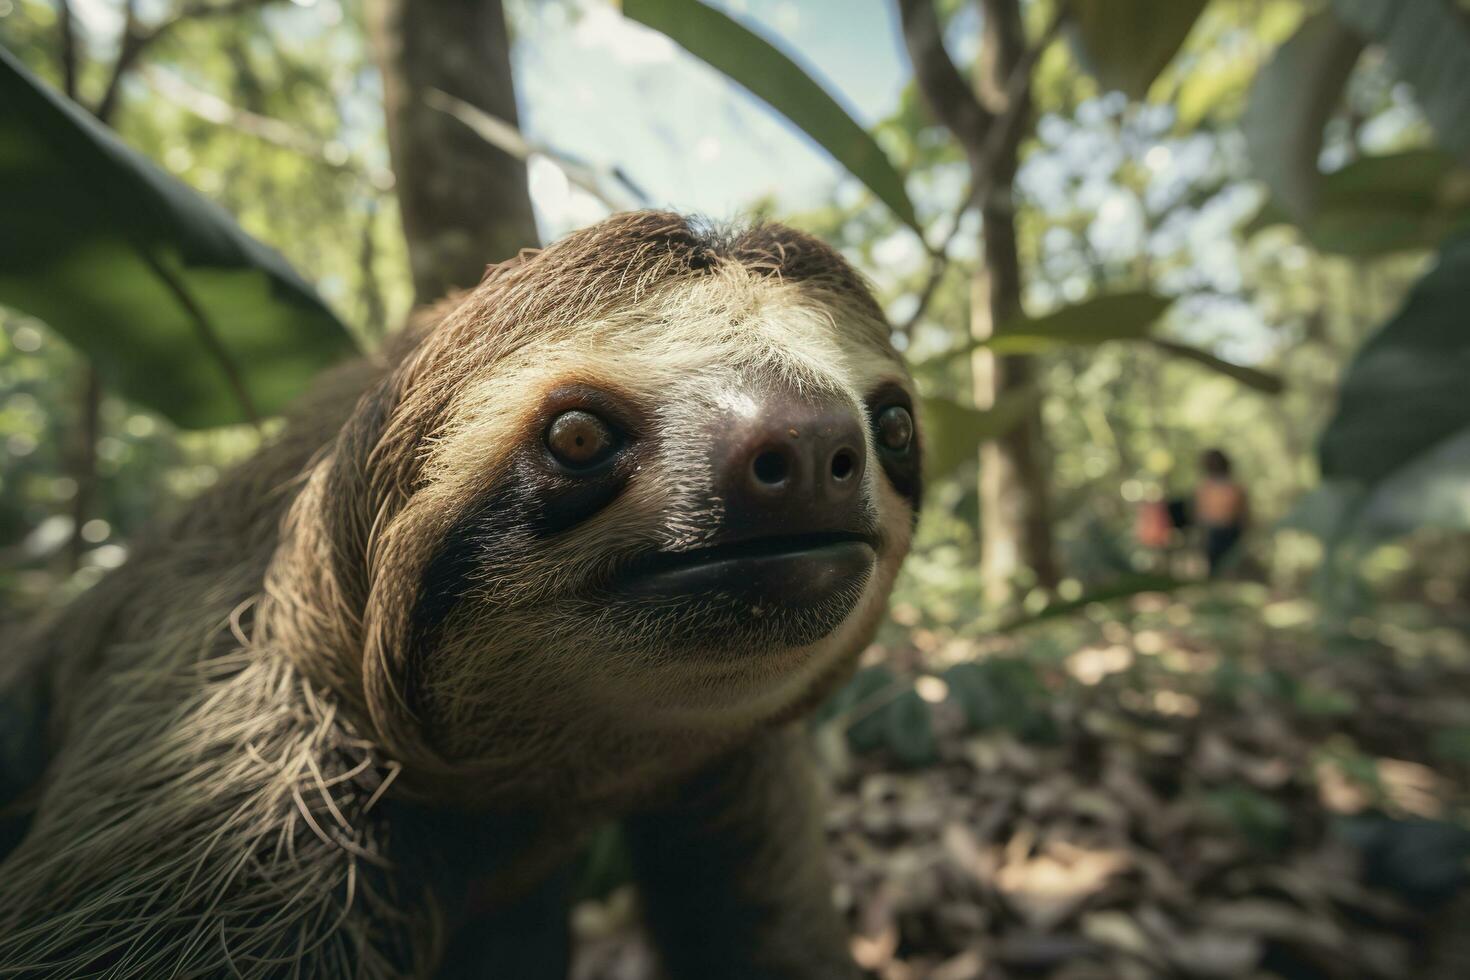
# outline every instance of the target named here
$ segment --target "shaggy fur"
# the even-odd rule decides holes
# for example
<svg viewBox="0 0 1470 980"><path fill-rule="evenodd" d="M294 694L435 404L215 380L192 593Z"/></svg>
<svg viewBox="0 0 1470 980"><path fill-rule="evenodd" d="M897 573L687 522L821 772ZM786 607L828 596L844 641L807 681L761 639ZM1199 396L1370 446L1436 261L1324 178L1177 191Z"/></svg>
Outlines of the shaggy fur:
<svg viewBox="0 0 1470 980"><path fill-rule="evenodd" d="M784 618L713 598L675 607L619 601L603 584L641 553L699 548L719 525L723 503L711 489L708 433L776 389L836 399L867 416L881 391L912 399L881 314L861 280L826 245L777 225L730 233L700 229L673 213L626 214L494 270L477 289L418 316L383 356L344 368L323 383L278 440L136 549L131 561L0 663L0 689L42 691L48 704L45 775L9 806L28 820L23 838L0 866L0 975L397 977L493 968L500 954L462 938L500 920L566 857L593 820L625 817L651 914L671 967L693 976L836 976L849 970L821 876L816 810L787 724L831 688L870 637L907 546L917 498L917 446L903 472L884 470L869 434L863 519L879 539L877 566L861 587ZM632 439L617 468L602 482L562 484L535 467L541 431L567 405L602 404ZM683 895L729 923L721 938L690 949Z"/></svg>

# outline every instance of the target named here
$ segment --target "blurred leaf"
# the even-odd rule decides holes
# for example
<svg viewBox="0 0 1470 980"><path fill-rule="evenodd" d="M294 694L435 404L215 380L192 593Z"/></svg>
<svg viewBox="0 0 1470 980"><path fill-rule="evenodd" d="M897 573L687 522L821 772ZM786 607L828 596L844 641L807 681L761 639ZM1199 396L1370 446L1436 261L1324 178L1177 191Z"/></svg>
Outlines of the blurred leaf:
<svg viewBox="0 0 1470 980"><path fill-rule="evenodd" d="M1339 392L1338 408L1322 437L1318 451L1324 479L1358 481L1370 487L1389 478L1422 455L1470 428L1470 400L1465 387L1470 375L1470 330L1465 329L1465 310L1470 307L1470 235L1446 245L1439 262L1414 288L1404 308L1367 341L1347 370Z"/></svg>
<svg viewBox="0 0 1470 980"><path fill-rule="evenodd" d="M1272 373L1227 361L1205 350L1164 338L1153 337L1147 340L1155 347L1172 356L1192 361L1209 369L1228 376L1249 387L1270 394L1277 394L1284 390L1284 382L1279 376Z"/></svg>
<svg viewBox="0 0 1470 980"><path fill-rule="evenodd" d="M1088 346L1108 341L1136 339L1147 336L1174 299L1146 291L1132 291L1101 295L1036 318L1027 318L1005 324L990 338L973 346L986 346L998 353L1032 353L1064 346Z"/></svg>
<svg viewBox="0 0 1470 980"><path fill-rule="evenodd" d="M1462 766L1470 767L1470 726L1462 726L1438 730L1431 735L1430 751L1438 759Z"/></svg>
<svg viewBox="0 0 1470 980"><path fill-rule="evenodd" d="M902 178L876 141L809 73L773 45L723 13L695 0L622 0L623 15L663 33L782 114L862 182L907 225L922 233Z"/></svg>
<svg viewBox="0 0 1470 980"><path fill-rule="evenodd" d="M1099 82L1103 89L1122 91L1133 99L1143 99L1154 81L1176 54L1206 5L1206 0L1079 0L1074 6L1075 33L1074 39L1082 64Z"/></svg>
<svg viewBox="0 0 1470 980"><path fill-rule="evenodd" d="M885 745L897 762L906 767L914 768L930 764L938 758L938 745L933 731L931 710L927 702L913 689L908 689L882 709Z"/></svg>
<svg viewBox="0 0 1470 980"><path fill-rule="evenodd" d="M1418 102L1443 145L1463 160L1470 161L1470 62L1470 23L1456 4L1442 0L1331 0L1333 10L1340 20L1361 35L1382 45L1399 76L1414 87Z"/></svg>
<svg viewBox="0 0 1470 980"><path fill-rule="evenodd" d="M850 747L856 752L870 752L882 746L886 737L882 709L896 692L897 678L886 666L877 665L859 671L847 685L829 702L826 710L828 717L840 720L847 716L847 736Z"/></svg>
<svg viewBox="0 0 1470 980"><path fill-rule="evenodd" d="M950 696L961 706L971 731L981 732L996 729L1007 729L1025 738L1031 738L1046 729L1050 720L1043 709L1046 690L1033 664L1016 657L997 657L981 661L956 664L941 675L950 690Z"/></svg>
<svg viewBox="0 0 1470 980"><path fill-rule="evenodd" d="M989 337L972 341L931 358L926 364L941 362L970 353L982 347L1004 354L1040 353L1070 346L1090 346L1113 340L1139 339L1148 335L1157 321L1174 301L1170 298L1141 290L1102 294L1038 317L1021 317L1008 322Z"/></svg>
<svg viewBox="0 0 1470 980"><path fill-rule="evenodd" d="M614 821L597 826L590 835L573 873L573 901L598 900L604 899L619 887L633 880L631 857L620 825Z"/></svg>
<svg viewBox="0 0 1470 980"><path fill-rule="evenodd" d="M1308 221L1316 211L1320 191L1318 161L1325 125L1341 101L1344 87L1364 45L1358 36L1328 12L1312 15L1276 52L1254 83L1242 125L1254 171L1269 187L1273 197L1295 221Z"/></svg>
<svg viewBox="0 0 1470 980"><path fill-rule="evenodd" d="M1419 149L1392 154L1362 157L1321 178L1315 214L1300 223L1304 234L1319 252L1369 259L1399 251L1435 249L1445 238L1470 224L1470 170L1459 166L1451 156L1436 149ZM1294 221L1286 209L1275 201L1268 201L1242 232L1249 235L1271 226Z"/></svg>
<svg viewBox="0 0 1470 980"><path fill-rule="evenodd" d="M1424 526L1458 530L1470 529L1470 426L1456 434L1438 443L1376 485L1361 505L1357 515L1358 524L1382 535L1399 535Z"/></svg>
<svg viewBox="0 0 1470 980"><path fill-rule="evenodd" d="M1421 818L1395 819L1376 812L1363 815L1341 818L1333 826L1334 833L1362 852L1364 878L1370 885L1391 889L1415 904L1430 905L1440 903L1453 896L1470 882L1470 830L1449 822Z"/></svg>
<svg viewBox="0 0 1470 980"><path fill-rule="evenodd" d="M247 420L274 413L305 387L319 368L356 351L352 338L311 287L275 252L245 234L227 212L163 171L74 104L45 87L5 50L0 48L0 217L6 232L0 240L0 302L36 316L87 353L108 386L187 427L204 427Z"/></svg>
<svg viewBox="0 0 1470 980"><path fill-rule="evenodd" d="M1024 613L1009 620L999 627L995 632L1008 632L1079 610L1093 603L1102 603L1150 592L1165 593L1171 592L1190 583L1167 576L1152 574L1136 574L1122 577L1111 583L1094 588L1075 599L1053 602L1035 613Z"/></svg>
<svg viewBox="0 0 1470 980"><path fill-rule="evenodd" d="M1221 111L1221 107L1228 104L1235 113L1257 74L1251 59L1234 57L1226 60L1220 67L1207 71L1193 69L1183 75L1175 102L1176 126L1180 132L1192 132Z"/></svg>
<svg viewBox="0 0 1470 980"><path fill-rule="evenodd" d="M1186 359L1231 377L1250 387L1269 393L1278 393L1285 387L1280 378L1267 372L1226 361L1211 353L1177 341L1151 337L1152 328L1172 304L1174 299L1143 290L1103 294L1035 318L1023 317L1008 323L990 336L941 353L919 366L926 367L985 348L1001 354L1033 354L1074 346L1093 346L1114 340L1144 340L1170 355ZM949 469L934 469L934 475L946 474Z"/></svg>
<svg viewBox="0 0 1470 980"><path fill-rule="evenodd" d="M925 397L922 402L924 464L926 479L935 480L945 477L966 462L975 458L981 442L1004 435L1021 423L1032 406L1039 400L1040 390L1033 387L1004 393L992 408L983 410L940 397Z"/></svg>
<svg viewBox="0 0 1470 980"><path fill-rule="evenodd" d="M1281 849L1289 842L1290 816L1285 807L1275 800L1243 785L1232 785L1210 792L1205 798L1205 807L1212 815L1234 828L1251 844L1263 850L1274 851Z"/></svg>

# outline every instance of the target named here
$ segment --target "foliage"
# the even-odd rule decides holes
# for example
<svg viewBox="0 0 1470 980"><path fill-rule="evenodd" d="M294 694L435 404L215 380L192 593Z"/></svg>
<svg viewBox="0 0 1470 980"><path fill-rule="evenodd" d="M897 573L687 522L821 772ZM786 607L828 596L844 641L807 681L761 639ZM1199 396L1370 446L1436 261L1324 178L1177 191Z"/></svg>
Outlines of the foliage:
<svg viewBox="0 0 1470 980"><path fill-rule="evenodd" d="M1328 11L1309 18L1288 41L1281 45L1255 81L1242 125L1256 172L1290 216L1299 221L1310 221L1317 211L1321 177L1318 162L1326 124L1341 102L1344 87L1362 49L1362 40Z"/></svg>
<svg viewBox="0 0 1470 980"><path fill-rule="evenodd" d="M1155 80L1176 54L1205 7L1207 0L1178 0L1162 3L1157 0L1082 0L1075 5L1077 47L1083 65L1105 89L1116 89L1134 99L1144 98Z"/></svg>
<svg viewBox="0 0 1470 980"><path fill-rule="evenodd" d="M1434 127L1440 142L1463 160L1470 160L1470 128L1464 123L1470 116L1470 24L1452 0L1332 0L1332 10L1342 21L1363 36L1383 45L1398 74L1414 86L1427 119Z"/></svg>
<svg viewBox="0 0 1470 980"><path fill-rule="evenodd" d="M1400 533L1424 524L1470 529L1470 399L1465 398L1464 381L1470 374L1470 336L1464 328L1461 304L1470 301L1470 238L1460 238L1446 246L1435 268L1416 286L1403 309L1366 342L1345 374L1336 411L1321 439L1322 472L1343 511L1334 528L1336 536L1365 532L1373 536Z"/></svg>
<svg viewBox="0 0 1470 980"><path fill-rule="evenodd" d="M319 369L355 349L351 337L317 295L279 255L243 233L230 215L132 150L75 105L50 92L4 50L0 48L0 137L9 152L0 168L0 202L12 248L0 250L0 300L39 317L87 352L103 378L119 391L188 427L203 427L256 419L277 412Z"/></svg>
<svg viewBox="0 0 1470 980"><path fill-rule="evenodd" d="M792 121L859 179L908 226L920 228L902 179L873 137L849 115L832 96L795 62L764 39L699 0L621 0L624 14L664 33L721 72L729 76Z"/></svg>

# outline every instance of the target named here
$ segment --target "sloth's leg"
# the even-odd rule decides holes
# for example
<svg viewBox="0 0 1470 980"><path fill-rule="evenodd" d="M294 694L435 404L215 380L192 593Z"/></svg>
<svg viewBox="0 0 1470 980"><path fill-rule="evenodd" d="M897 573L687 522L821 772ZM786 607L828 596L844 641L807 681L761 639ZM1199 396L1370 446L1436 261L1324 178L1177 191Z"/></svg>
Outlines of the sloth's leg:
<svg viewBox="0 0 1470 980"><path fill-rule="evenodd" d="M838 980L859 975L848 954L846 933L832 905L831 887L825 865L821 807L802 734L794 727L763 737L756 744L700 772L681 786L670 803L628 818L626 829L645 912L668 973L677 980Z"/></svg>
<svg viewBox="0 0 1470 980"><path fill-rule="evenodd" d="M20 842L29 826L34 805L50 755L48 724L50 713L50 693L40 663L23 665L17 676L0 678L0 860L4 859Z"/></svg>
<svg viewBox="0 0 1470 980"><path fill-rule="evenodd" d="M568 903L572 881L570 870L563 868L512 906L462 924L454 933L435 978L441 980L565 980L569 972L571 946Z"/></svg>

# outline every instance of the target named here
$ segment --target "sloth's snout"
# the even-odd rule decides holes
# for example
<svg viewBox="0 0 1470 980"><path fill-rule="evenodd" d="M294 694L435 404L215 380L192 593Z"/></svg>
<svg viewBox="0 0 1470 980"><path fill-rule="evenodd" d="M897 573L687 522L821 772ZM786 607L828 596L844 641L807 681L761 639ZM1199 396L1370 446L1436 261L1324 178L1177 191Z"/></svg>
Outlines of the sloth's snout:
<svg viewBox="0 0 1470 980"><path fill-rule="evenodd" d="M724 502L726 524L740 535L794 534L851 527L861 505L861 489L866 456L862 425L855 408L835 399L812 400L794 395L771 394L755 414L729 422L714 433L715 491Z"/></svg>

